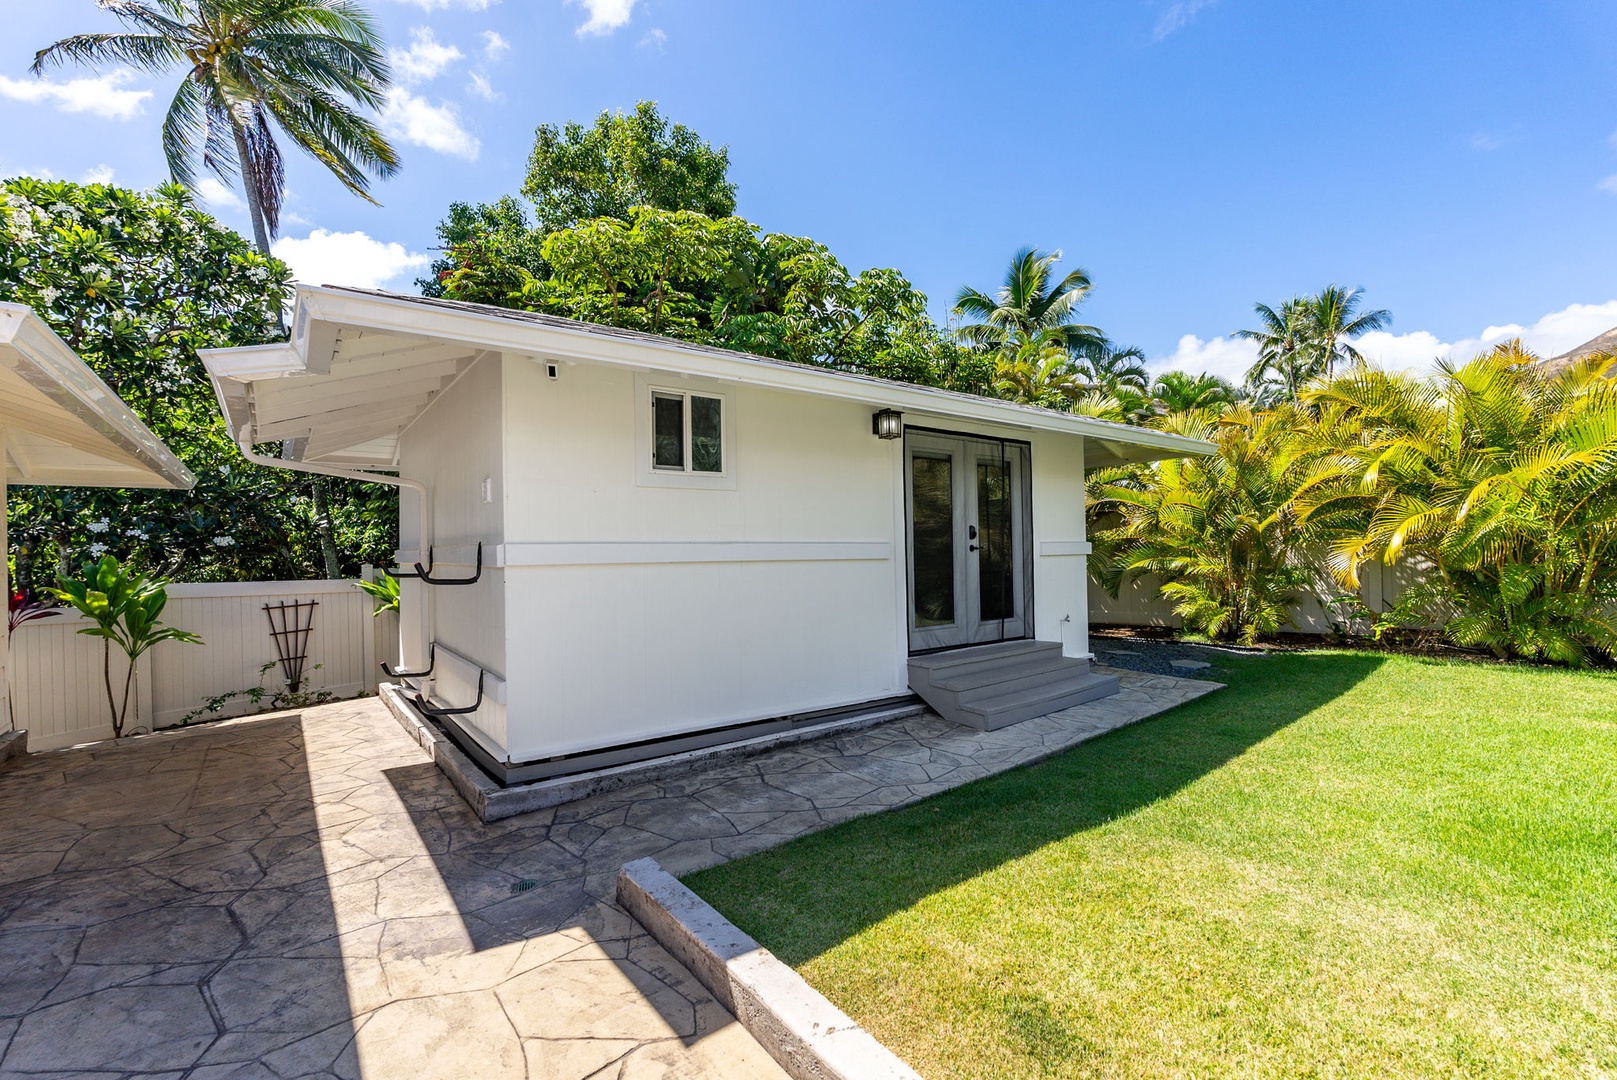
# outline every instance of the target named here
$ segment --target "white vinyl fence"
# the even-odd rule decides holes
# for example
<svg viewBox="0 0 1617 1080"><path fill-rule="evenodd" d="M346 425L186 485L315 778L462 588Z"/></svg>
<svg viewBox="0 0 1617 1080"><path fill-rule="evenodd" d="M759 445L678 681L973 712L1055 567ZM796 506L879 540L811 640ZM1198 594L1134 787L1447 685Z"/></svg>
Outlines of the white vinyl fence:
<svg viewBox="0 0 1617 1080"><path fill-rule="evenodd" d="M213 697L262 685L267 691L263 704L286 684L265 606L314 601L312 626L308 635L302 689L349 697L376 690L380 661L396 661L397 616L389 612L373 619L374 601L346 580L169 585L163 623L201 635L203 645L164 641L138 662L126 730L172 727ZM11 636L12 708L17 727L29 730L29 749L44 750L112 737L100 639L76 633L90 623L74 613L22 624ZM246 697L236 697L210 717L240 715L253 707ZM113 646L114 692L121 694L127 663Z"/></svg>
<svg viewBox="0 0 1617 1080"><path fill-rule="evenodd" d="M1088 611L1091 625L1182 627L1182 620L1173 611L1175 604L1160 594L1158 578L1146 576L1124 583L1117 598L1112 597L1095 580L1090 582ZM1415 567L1402 564L1391 567L1369 562L1361 568L1360 600L1372 611L1381 612L1393 606L1405 588L1419 578ZM1301 633L1324 634L1331 632L1346 619L1346 612L1329 613L1319 597L1333 598L1343 591L1328 580L1321 583L1315 595L1304 595L1292 611L1293 629ZM1368 626L1361 622L1352 626L1353 632L1368 632Z"/></svg>

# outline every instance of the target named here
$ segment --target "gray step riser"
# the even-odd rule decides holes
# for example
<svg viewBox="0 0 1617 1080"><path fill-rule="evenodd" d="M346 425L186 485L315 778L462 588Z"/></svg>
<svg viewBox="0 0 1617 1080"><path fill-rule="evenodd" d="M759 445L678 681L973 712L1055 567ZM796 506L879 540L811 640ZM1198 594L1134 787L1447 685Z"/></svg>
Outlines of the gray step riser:
<svg viewBox="0 0 1617 1080"><path fill-rule="evenodd" d="M1015 657L1025 659L1041 654L1054 652L1060 653L1061 643L1032 640L971 646L918 656L913 656L908 660L911 666L920 669L937 671L965 664L990 661Z"/></svg>
<svg viewBox="0 0 1617 1080"><path fill-rule="evenodd" d="M997 683L952 692L956 701L964 706L984 699L1004 696L1018 691L1046 688L1053 694L1063 693L1063 686L1086 679L1091 674L1086 663L1078 662L1071 667L1027 675Z"/></svg>
<svg viewBox="0 0 1617 1080"><path fill-rule="evenodd" d="M1021 667L1037 662L1048 662L1062 658L1059 644L1048 649L980 660L958 662L945 667L927 668L912 664L910 668L912 675L918 674L931 684L935 685Z"/></svg>
<svg viewBox="0 0 1617 1080"><path fill-rule="evenodd" d="M1106 677L1101 682L1053 701L1044 701L1019 707L983 714L964 712L958 721L983 730L993 730L1116 694L1119 688L1115 677Z"/></svg>

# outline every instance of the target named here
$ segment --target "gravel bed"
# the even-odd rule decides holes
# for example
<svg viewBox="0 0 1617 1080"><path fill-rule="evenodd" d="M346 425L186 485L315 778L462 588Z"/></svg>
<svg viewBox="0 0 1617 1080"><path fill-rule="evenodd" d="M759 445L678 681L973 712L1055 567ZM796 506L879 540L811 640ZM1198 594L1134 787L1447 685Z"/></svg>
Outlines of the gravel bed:
<svg viewBox="0 0 1617 1080"><path fill-rule="evenodd" d="M1091 635L1090 645L1098 663L1118 668L1179 677L1217 681L1216 668L1179 669L1172 666L1173 661L1191 661L1216 665L1223 655L1263 655L1263 650L1235 648L1139 638Z"/></svg>

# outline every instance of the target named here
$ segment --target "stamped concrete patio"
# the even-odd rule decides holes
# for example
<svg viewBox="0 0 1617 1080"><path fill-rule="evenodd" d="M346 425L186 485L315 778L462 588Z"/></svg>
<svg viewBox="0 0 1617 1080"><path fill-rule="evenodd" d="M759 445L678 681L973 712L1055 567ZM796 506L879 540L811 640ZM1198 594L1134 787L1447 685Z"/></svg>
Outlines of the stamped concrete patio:
<svg viewBox="0 0 1617 1080"><path fill-rule="evenodd" d="M1216 689L1219 684L1123 672L1120 695L991 733L971 732L928 715L694 770L690 775L483 825L377 700L353 702L35 756L0 778L0 1076L220 1078L365 1077L543 1078L782 1077L777 1065L701 986L610 900L619 865L650 854L677 874L750 853L849 818L889 808L1044 756Z"/></svg>

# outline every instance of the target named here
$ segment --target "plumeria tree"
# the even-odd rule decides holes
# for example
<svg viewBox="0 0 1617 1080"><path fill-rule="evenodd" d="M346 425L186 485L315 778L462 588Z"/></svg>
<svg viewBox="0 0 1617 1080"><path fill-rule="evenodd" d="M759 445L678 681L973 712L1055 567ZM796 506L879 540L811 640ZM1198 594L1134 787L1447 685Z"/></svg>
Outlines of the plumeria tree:
<svg viewBox="0 0 1617 1080"><path fill-rule="evenodd" d="M285 265L265 257L193 205L187 191L171 184L151 192L23 178L0 182L0 298L32 306L190 467L199 480L191 493L18 486L9 490L10 536L19 585L45 584L83 559L113 554L143 572L187 581L317 577L323 565L312 525L314 512L308 486L292 474L253 466L242 459L226 432L197 349L263 343L278 335L277 317L288 287ZM333 484L332 520L350 573L393 550L396 519L392 502L361 485Z"/></svg>

